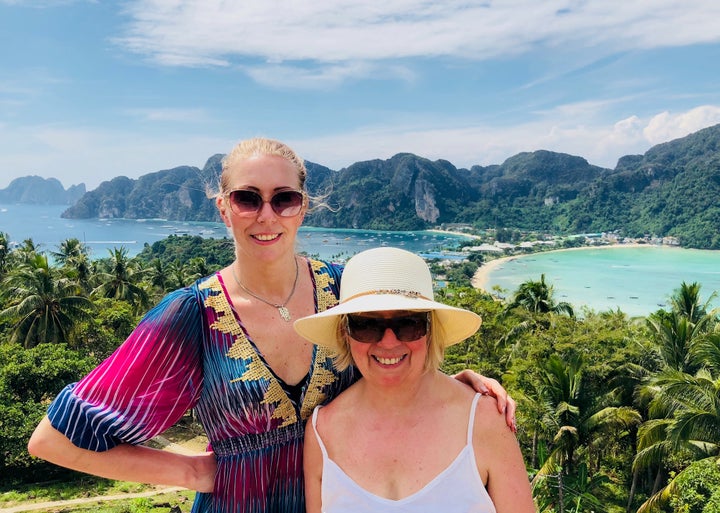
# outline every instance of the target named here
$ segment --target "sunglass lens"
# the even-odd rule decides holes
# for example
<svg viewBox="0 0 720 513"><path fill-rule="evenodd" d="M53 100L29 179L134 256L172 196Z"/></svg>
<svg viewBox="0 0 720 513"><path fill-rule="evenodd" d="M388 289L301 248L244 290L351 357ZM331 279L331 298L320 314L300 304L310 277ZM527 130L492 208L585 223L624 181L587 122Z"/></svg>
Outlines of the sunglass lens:
<svg viewBox="0 0 720 513"><path fill-rule="evenodd" d="M409 316L396 319L393 330L398 340L406 342L417 340L426 334L427 330L427 316Z"/></svg>
<svg viewBox="0 0 720 513"><path fill-rule="evenodd" d="M288 191L281 191L272 196L269 202L273 210L278 216L285 217L291 217L296 215L301 211L304 198L302 192L292 190ZM250 215L258 213L261 209L264 201L262 196L258 193L252 190L246 190L240 189L229 192L232 211L239 215Z"/></svg>
<svg viewBox="0 0 720 513"><path fill-rule="evenodd" d="M253 213L259 211L263 201L261 196L256 192L248 190L235 190L230 193L230 199L232 208L239 214Z"/></svg>
<svg viewBox="0 0 720 513"><path fill-rule="evenodd" d="M428 320L428 315L425 313L387 319L352 315L348 315L347 320L348 333L354 339L360 342L369 343L375 343L380 341L383 337L386 330L390 327L398 340L404 342L409 342L417 340L427 334Z"/></svg>
<svg viewBox="0 0 720 513"><path fill-rule="evenodd" d="M379 341L382 337L384 326L380 326L377 319L366 317L349 315L347 319L348 334L354 339L360 342L370 343Z"/></svg>
<svg viewBox="0 0 720 513"><path fill-rule="evenodd" d="M297 191L283 191L274 195L271 200L271 206L278 216L288 217L296 215L300 212L303 202L303 194Z"/></svg>

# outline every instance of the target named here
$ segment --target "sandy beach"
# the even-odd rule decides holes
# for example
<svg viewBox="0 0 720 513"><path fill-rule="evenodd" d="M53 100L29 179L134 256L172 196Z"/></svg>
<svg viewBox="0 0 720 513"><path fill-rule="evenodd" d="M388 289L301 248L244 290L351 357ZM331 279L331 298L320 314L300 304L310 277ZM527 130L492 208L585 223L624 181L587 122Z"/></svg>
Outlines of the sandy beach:
<svg viewBox="0 0 720 513"><path fill-rule="evenodd" d="M425 231L444 234L448 234L460 236L465 237L471 239L481 239L481 237L477 235L465 233L465 232L454 231L435 229L429 229Z"/></svg>
<svg viewBox="0 0 720 513"><path fill-rule="evenodd" d="M471 281L473 287L490 292L486 287L490 273L507 262L517 258L521 258L538 253L530 253L526 255L516 255L498 258L484 263L475 273ZM572 251L606 249L649 247L656 247L650 244L627 243L621 244L612 244L597 246L585 246L573 248L568 248L553 250L549 252ZM545 254L547 251L543 251Z"/></svg>

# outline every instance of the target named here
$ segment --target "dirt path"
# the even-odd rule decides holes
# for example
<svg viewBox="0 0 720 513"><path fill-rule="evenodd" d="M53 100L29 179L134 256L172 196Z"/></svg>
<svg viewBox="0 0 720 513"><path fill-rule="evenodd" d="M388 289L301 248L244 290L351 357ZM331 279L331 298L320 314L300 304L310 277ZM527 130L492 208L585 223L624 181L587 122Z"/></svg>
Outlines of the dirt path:
<svg viewBox="0 0 720 513"><path fill-rule="evenodd" d="M153 496L187 490L186 488L157 486L153 489L144 492L115 494L64 500L20 504L0 509L0 513L18 513L22 512L63 510L72 506L93 504L118 500L123 500ZM152 440L164 450L185 454L201 453L207 445L207 440L201 436L186 440L181 444L173 442L162 436L157 436Z"/></svg>
<svg viewBox="0 0 720 513"><path fill-rule="evenodd" d="M165 488L159 488L144 492L109 495L54 501L21 504L7 508L0 508L0 513L16 513L42 510L49 511L62 509L64 510L72 506L94 504L117 500L123 500L153 496L185 490L185 488L179 487L169 487Z"/></svg>

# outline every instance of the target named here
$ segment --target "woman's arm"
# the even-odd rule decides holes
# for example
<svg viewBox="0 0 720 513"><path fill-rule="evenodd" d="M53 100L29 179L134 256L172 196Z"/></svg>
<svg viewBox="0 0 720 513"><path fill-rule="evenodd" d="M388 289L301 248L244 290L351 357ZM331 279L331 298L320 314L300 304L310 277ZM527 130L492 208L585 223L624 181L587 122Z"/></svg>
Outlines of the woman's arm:
<svg viewBox="0 0 720 513"><path fill-rule="evenodd" d="M54 428L46 416L36 428L28 444L30 454L64 467L110 479L163 485L180 486L201 492L212 492L216 468L215 456L211 452L194 455L184 455L131 444L120 444L106 451L93 451L77 447L64 435Z"/></svg>
<svg viewBox="0 0 720 513"><path fill-rule="evenodd" d="M489 378L471 370L467 369L453 376L457 380L471 387L477 392L494 397L497 401L497 407L499 412L505 415L506 424L511 428L513 432L517 432L515 416L516 408L516 403L508 394L502 385L495 379Z"/></svg>
<svg viewBox="0 0 720 513"><path fill-rule="evenodd" d="M529 478L518 442L514 434L505 428L503 418L494 411L491 399L482 397L478 404L476 412L473 436L473 444L481 476L485 471L487 476L486 488L495 506L497 513L536 513L536 509L532 496Z"/></svg>
<svg viewBox="0 0 720 513"><path fill-rule="evenodd" d="M304 448L304 471L305 493L306 513L320 513L322 502L321 490L323 463L322 453L316 437L311 418L306 425Z"/></svg>

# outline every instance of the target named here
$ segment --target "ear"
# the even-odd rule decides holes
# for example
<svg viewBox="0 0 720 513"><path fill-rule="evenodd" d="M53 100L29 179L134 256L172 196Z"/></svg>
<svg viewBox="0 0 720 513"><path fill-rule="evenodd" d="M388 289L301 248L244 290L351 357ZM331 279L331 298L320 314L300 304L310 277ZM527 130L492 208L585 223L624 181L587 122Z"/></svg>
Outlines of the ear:
<svg viewBox="0 0 720 513"><path fill-rule="evenodd" d="M225 197L219 194L216 199L216 206L223 221L227 228L231 227L230 217L231 213L229 209L229 205L225 201Z"/></svg>

